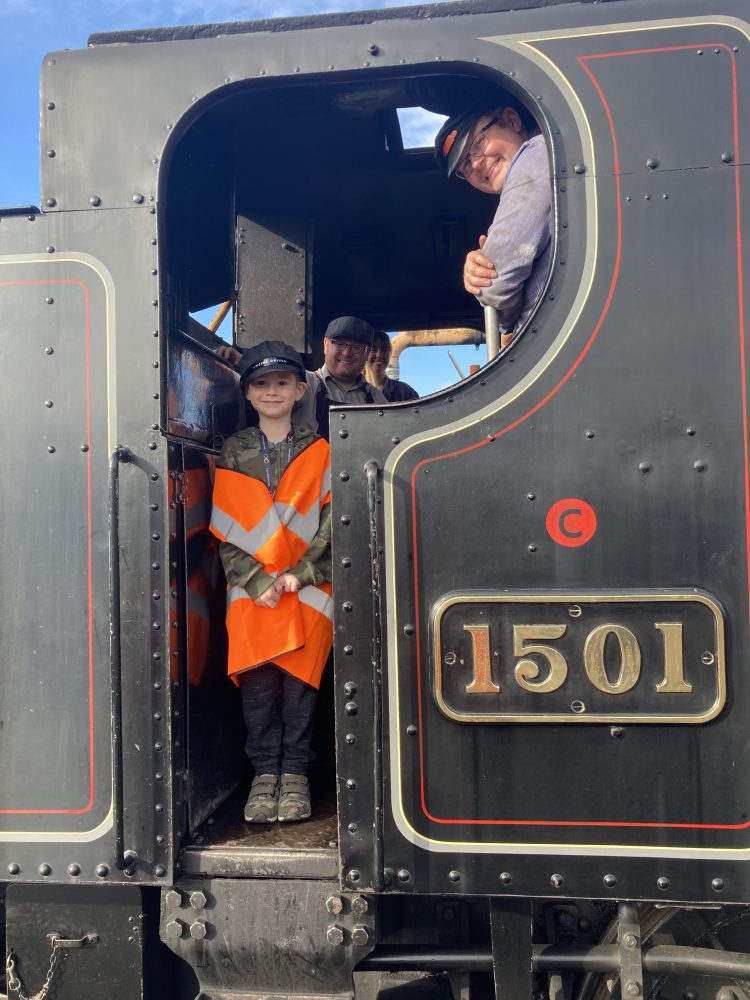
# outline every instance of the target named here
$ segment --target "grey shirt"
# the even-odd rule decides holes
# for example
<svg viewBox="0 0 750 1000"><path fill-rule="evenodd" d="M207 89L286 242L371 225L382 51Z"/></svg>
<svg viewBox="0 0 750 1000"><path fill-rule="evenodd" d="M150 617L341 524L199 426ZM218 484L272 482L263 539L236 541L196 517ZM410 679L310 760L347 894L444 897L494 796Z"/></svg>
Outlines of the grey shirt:
<svg viewBox="0 0 750 1000"><path fill-rule="evenodd" d="M535 135L522 145L511 162L495 216L489 229L483 252L493 263L498 275L492 284L476 296L480 304L493 306L498 309L500 326L505 330L518 329L529 317L540 297L548 275L551 254L552 196L549 164L546 144L542 135Z"/></svg>
<svg viewBox="0 0 750 1000"><path fill-rule="evenodd" d="M294 412L294 423L305 426L318 433L316 414L316 401L319 393L324 391L335 404L358 405L371 403L378 404L386 404L387 400L381 391L366 381L361 374L355 386L347 389L341 386L330 373L325 364L315 372L306 372L308 389Z"/></svg>

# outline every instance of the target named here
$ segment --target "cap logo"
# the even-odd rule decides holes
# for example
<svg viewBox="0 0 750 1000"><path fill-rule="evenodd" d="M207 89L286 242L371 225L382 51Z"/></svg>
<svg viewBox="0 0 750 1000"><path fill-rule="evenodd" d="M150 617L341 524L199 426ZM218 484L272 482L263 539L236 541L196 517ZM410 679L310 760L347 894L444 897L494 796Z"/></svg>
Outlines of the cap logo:
<svg viewBox="0 0 750 1000"><path fill-rule="evenodd" d="M267 357L255 363L252 367L255 369L269 366L270 365L276 365L281 364L284 366L295 365L295 363L291 360L279 357Z"/></svg>
<svg viewBox="0 0 750 1000"><path fill-rule="evenodd" d="M447 157L458 135L458 130L454 129L446 137L443 143L442 150L443 156Z"/></svg>

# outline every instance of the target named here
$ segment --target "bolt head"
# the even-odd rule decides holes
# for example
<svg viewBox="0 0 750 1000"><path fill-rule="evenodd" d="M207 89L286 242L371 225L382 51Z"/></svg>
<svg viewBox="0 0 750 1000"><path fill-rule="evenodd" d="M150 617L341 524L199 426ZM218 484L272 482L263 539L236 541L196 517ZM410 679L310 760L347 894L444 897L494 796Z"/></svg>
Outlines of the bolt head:
<svg viewBox="0 0 750 1000"><path fill-rule="evenodd" d="M202 890L198 890L190 893L190 904L193 909L204 909L207 903L207 896Z"/></svg>
<svg viewBox="0 0 750 1000"><path fill-rule="evenodd" d="M167 938L174 940L181 938L184 931L184 925L182 921L174 919L166 924L165 931Z"/></svg>
<svg viewBox="0 0 750 1000"><path fill-rule="evenodd" d="M337 915L341 913L343 909L343 899L339 896L331 895L326 900L326 908L329 913Z"/></svg>
<svg viewBox="0 0 750 1000"><path fill-rule="evenodd" d="M326 935L328 943L334 946L339 946L343 944L344 936L343 929L336 925L330 925L327 930Z"/></svg>
<svg viewBox="0 0 750 1000"><path fill-rule="evenodd" d="M205 939L207 932L207 927L205 922L201 920L197 920L190 924L190 934L192 938L200 940Z"/></svg>
<svg viewBox="0 0 750 1000"><path fill-rule="evenodd" d="M181 906L182 901L182 895L180 891L175 889L170 889L165 895L165 903L167 906L172 908Z"/></svg>
<svg viewBox="0 0 750 1000"><path fill-rule="evenodd" d="M550 883L553 887L558 888L562 887L564 883L564 879L562 875L558 874L553 874L550 878Z"/></svg>
<svg viewBox="0 0 750 1000"><path fill-rule="evenodd" d="M366 897L362 896L357 896L352 899L351 908L353 913L358 916L361 916L368 912L369 908L369 903Z"/></svg>
<svg viewBox="0 0 750 1000"><path fill-rule="evenodd" d="M355 926L352 930L352 941L355 946L363 946L367 944L369 940L369 933L366 927L362 926Z"/></svg>
<svg viewBox="0 0 750 1000"><path fill-rule="evenodd" d="M657 885L659 889L663 891L667 891L670 887L670 880L665 877L661 877L657 879Z"/></svg>
<svg viewBox="0 0 750 1000"><path fill-rule="evenodd" d="M606 874L603 879L603 883L607 888L611 888L615 887L617 883L617 879L615 875L611 874Z"/></svg>
<svg viewBox="0 0 750 1000"><path fill-rule="evenodd" d="M714 891L719 892L723 890L724 886L724 880L721 878L716 878L712 880L712 887Z"/></svg>
<svg viewBox="0 0 750 1000"><path fill-rule="evenodd" d="M627 996L632 997L637 997L641 995L641 989L639 984L635 981L631 981L626 984L625 988L625 992Z"/></svg>
<svg viewBox="0 0 750 1000"><path fill-rule="evenodd" d="M623 943L625 947L630 948L635 948L637 944L637 939L635 935L631 934L626 934L623 939Z"/></svg>

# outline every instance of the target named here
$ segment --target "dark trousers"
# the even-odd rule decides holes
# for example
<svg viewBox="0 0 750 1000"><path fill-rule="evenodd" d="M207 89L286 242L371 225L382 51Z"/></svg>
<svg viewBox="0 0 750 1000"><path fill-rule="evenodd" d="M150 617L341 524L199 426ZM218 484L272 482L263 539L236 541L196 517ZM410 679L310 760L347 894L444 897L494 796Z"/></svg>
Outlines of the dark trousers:
<svg viewBox="0 0 750 1000"><path fill-rule="evenodd" d="M311 740L314 714L318 693L316 689L289 674L271 662L240 673L239 680L244 718L248 733L246 744L246 752L252 763L256 774L306 774L314 755L311 749Z"/></svg>

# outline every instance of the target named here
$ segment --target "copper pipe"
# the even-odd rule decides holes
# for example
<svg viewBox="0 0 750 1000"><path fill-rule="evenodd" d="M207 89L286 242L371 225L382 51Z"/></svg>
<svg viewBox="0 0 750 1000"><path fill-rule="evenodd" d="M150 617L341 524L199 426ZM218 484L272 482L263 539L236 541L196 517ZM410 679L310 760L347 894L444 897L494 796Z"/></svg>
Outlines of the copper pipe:
<svg viewBox="0 0 750 1000"><path fill-rule="evenodd" d="M206 327L213 333L215 333L231 309L233 304L233 299L229 299L220 305L216 313Z"/></svg>
<svg viewBox="0 0 750 1000"><path fill-rule="evenodd" d="M470 328L445 328L433 330L415 330L401 332L392 337L392 352L388 368L389 375L395 378L399 378L399 356L406 348L414 346L425 346L467 344L478 346L484 342L484 335L481 331Z"/></svg>

